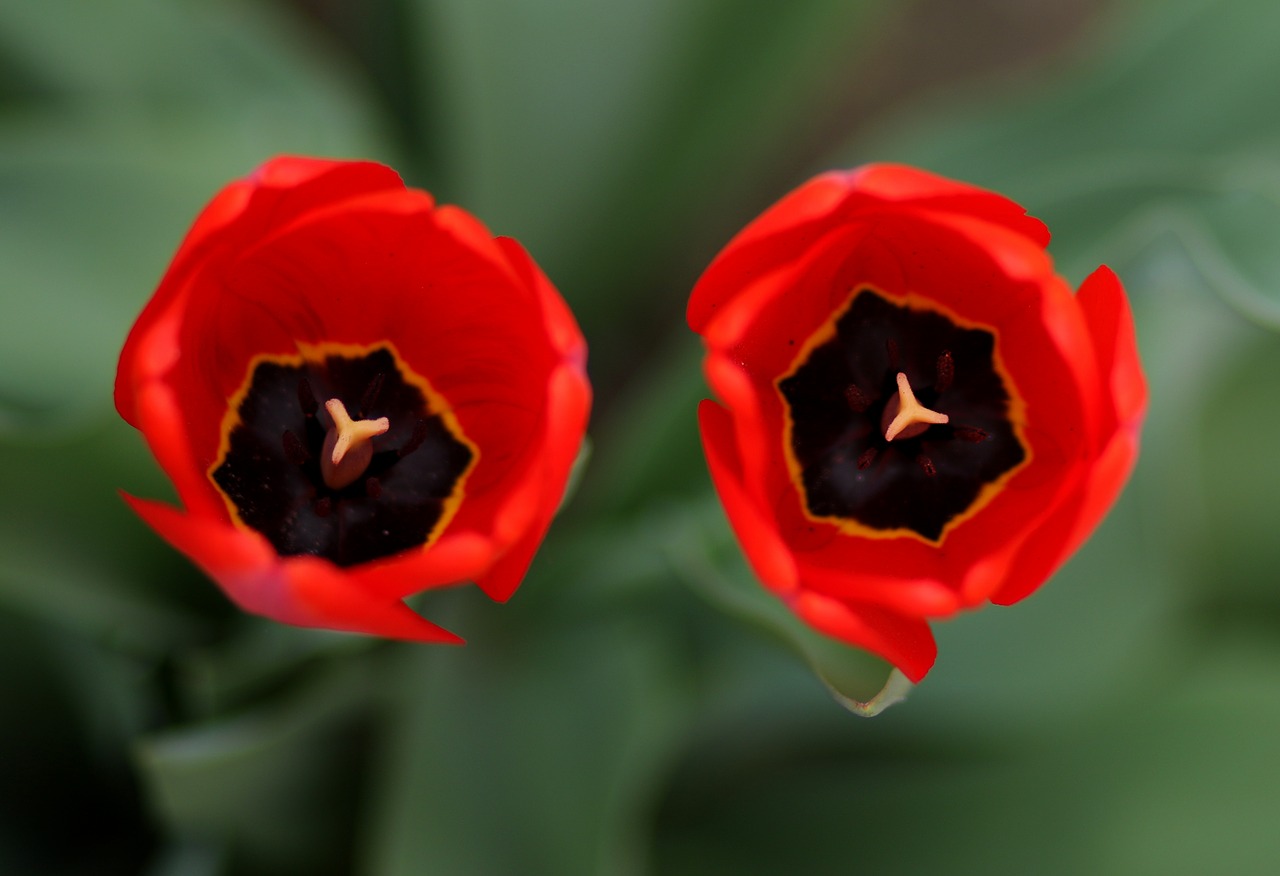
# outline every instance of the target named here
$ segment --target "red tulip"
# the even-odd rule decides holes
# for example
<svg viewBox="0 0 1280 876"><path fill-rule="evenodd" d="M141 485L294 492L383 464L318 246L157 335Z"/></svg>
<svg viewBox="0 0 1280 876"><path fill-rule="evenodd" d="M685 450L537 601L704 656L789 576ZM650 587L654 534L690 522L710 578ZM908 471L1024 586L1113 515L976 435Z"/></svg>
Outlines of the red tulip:
<svg viewBox="0 0 1280 876"><path fill-rule="evenodd" d="M461 641L413 612L401 600L410 593L472 579L492 598L505 601L517 588L557 508L585 428L590 401L583 337L563 300L522 248L512 240L494 237L469 214L405 187L393 170L373 163L279 157L221 191L197 219L127 339L118 367L114 400L122 417L141 431L185 508L126 497L142 518L204 570L244 609L287 623L426 641Z"/></svg>
<svg viewBox="0 0 1280 876"><path fill-rule="evenodd" d="M1005 197L904 166L873 165L813 179L773 206L732 240L699 280L688 304L688 321L706 342L706 377L721 402L703 401L699 421L711 475L735 531L758 577L813 628L883 656L916 682L931 669L937 650L928 622L988 602L1011 604L1032 593L1082 544L1116 499L1135 461L1146 395L1130 311L1120 281L1105 267L1093 272L1074 297L1045 252L1046 228Z"/></svg>

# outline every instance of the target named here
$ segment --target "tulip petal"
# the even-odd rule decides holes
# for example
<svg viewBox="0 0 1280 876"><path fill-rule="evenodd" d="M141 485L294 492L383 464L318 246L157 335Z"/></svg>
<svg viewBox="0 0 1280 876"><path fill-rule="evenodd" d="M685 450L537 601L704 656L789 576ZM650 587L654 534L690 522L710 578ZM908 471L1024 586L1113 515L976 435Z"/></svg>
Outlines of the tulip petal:
<svg viewBox="0 0 1280 876"><path fill-rule="evenodd" d="M1138 354L1132 316L1123 288L1115 274L1104 266L1085 279L1077 295L1096 350L1103 389L1110 402L1105 408L1109 414L1103 426L1109 433L1077 490L1032 535L1013 564L1007 580L991 599L998 604L1010 604L1026 597L1074 553L1098 525L1120 493L1131 472L1138 456L1138 433L1146 407L1147 389Z"/></svg>
<svg viewBox="0 0 1280 876"><path fill-rule="evenodd" d="M1131 308L1119 278L1107 266L1101 266L1085 279L1077 295L1097 351L1099 371L1114 402L1113 407L1117 422L1130 429L1135 429L1145 413L1148 395L1145 377L1142 371Z"/></svg>
<svg viewBox="0 0 1280 876"><path fill-rule="evenodd" d="M1001 225L1019 234L1041 249L1047 246L1050 236L1047 227L1039 220L1027 215L1025 209L1013 201L997 193L909 166L896 164L872 164L847 173L848 185L863 195L885 201L891 201L931 210L940 210L973 217Z"/></svg>
<svg viewBox="0 0 1280 876"><path fill-rule="evenodd" d="M590 403L590 391L583 375L571 364L557 370L549 381L545 436L540 444L544 451L537 464L529 469L524 487L514 492L509 504L520 521L514 540L502 530L506 515L500 512L496 538L511 545L476 582L491 598L500 601L508 600L523 577L558 508L586 426Z"/></svg>
<svg viewBox="0 0 1280 876"><path fill-rule="evenodd" d="M475 532L462 531L445 533L427 549L413 549L382 560L371 562L350 573L359 580L360 586L372 594L394 599L398 599L430 589L448 586L475 579L492 563L495 550L491 540Z"/></svg>
<svg viewBox="0 0 1280 876"><path fill-rule="evenodd" d="M915 684L923 679L936 661L937 646L927 622L888 611L881 607L863 603L837 600L811 591L800 591L790 601L792 609L804 620L817 630L883 657L899 669Z"/></svg>
<svg viewBox="0 0 1280 876"><path fill-rule="evenodd" d="M703 400L698 409L703 445L713 483L720 497L730 522L756 573L769 588L781 594L791 593L798 585L798 576L795 563L789 549L779 536L776 525L765 517L755 501L748 496L740 480L742 471L731 417L726 409L713 401Z"/></svg>
<svg viewBox="0 0 1280 876"><path fill-rule="evenodd" d="M1003 605L1014 604L1032 593L1083 544L1115 501L1129 476L1137 457L1137 443L1129 432L1119 432L1090 468L1086 479L1046 518L1033 531L1011 564L1004 583L991 597L992 602Z"/></svg>
<svg viewBox="0 0 1280 876"><path fill-rule="evenodd" d="M232 599L244 609L289 624L371 634L419 642L460 643L461 638L423 619L398 600L373 597L329 562L310 557L282 560L262 537L227 524L213 523L162 503L124 495L127 502L142 519L213 578Z"/></svg>
<svg viewBox="0 0 1280 876"><path fill-rule="evenodd" d="M694 331L702 333L724 305L737 296L739 290L746 282L781 265L780 253L798 250L807 229L831 216L850 193L842 174L833 173L817 177L792 192L743 229L706 269L690 296L686 313L687 322Z"/></svg>

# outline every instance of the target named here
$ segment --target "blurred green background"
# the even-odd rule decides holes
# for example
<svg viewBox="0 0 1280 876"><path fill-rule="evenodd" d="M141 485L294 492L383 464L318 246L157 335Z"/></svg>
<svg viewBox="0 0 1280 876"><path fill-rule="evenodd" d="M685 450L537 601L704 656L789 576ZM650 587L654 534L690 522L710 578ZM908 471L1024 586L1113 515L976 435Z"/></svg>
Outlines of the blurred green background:
<svg viewBox="0 0 1280 876"><path fill-rule="evenodd" d="M3 0L0 5L0 873L175 876L503 874L1258 874L1280 867L1280 515L1280 106L1280 6L1268 0L633 0ZM469 639L466 648L428 648L283 627L243 615L129 513L114 491L171 496L139 437L115 415L109 395L120 343L195 214L222 184L281 152L376 158L527 246L573 305L588 336L597 395L591 464L518 595L502 607L466 588L427 595L418 607ZM1095 538L1032 600L941 624L939 665L905 704L865 721L837 706L821 675L857 694L876 690L885 667L823 646L761 600L712 497L696 436L700 348L683 324L683 303L700 269L743 223L814 172L873 160L905 161L1005 192L1050 224L1057 263L1074 283L1101 261L1119 271L1131 291L1153 397L1142 458L1131 487Z"/></svg>

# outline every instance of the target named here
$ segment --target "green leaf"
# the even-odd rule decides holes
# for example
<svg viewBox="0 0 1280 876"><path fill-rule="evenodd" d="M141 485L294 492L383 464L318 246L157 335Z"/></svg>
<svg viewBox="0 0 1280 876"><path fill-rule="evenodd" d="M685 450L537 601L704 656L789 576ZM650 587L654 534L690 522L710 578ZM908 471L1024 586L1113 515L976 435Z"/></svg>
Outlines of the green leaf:
<svg viewBox="0 0 1280 876"><path fill-rule="evenodd" d="M581 506L596 514L623 515L639 513L646 503L685 499L704 494L709 483L698 433L696 409L699 401L709 395L701 374L702 347L697 337L682 327L676 337L658 347L627 393L605 408L603 420L595 429L599 439L589 479L582 486Z"/></svg>
<svg viewBox="0 0 1280 876"><path fill-rule="evenodd" d="M913 685L881 659L810 629L755 579L730 534L717 504L707 501L696 507L698 511L673 521L665 549L679 576L712 603L777 636L802 657L840 704L857 714L868 718L903 700Z"/></svg>
<svg viewBox="0 0 1280 876"><path fill-rule="evenodd" d="M1142 676L1126 698L1109 701L1106 709L1087 711L1079 702L1058 722L1012 744L1000 735L1003 713L980 727L957 726L945 712L914 723L930 685L925 683L910 706L879 720L858 724L856 733L811 719L783 736L746 721L756 732L749 743L727 732L694 740L673 772L673 779L654 816L653 872L682 876L710 872L838 874L872 872L1071 876L1082 873L1175 874L1267 872L1280 848L1274 828L1277 770L1268 729L1280 718L1280 656L1272 643L1220 648Z"/></svg>
<svg viewBox="0 0 1280 876"><path fill-rule="evenodd" d="M47 434L32 442L0 441L8 465L0 468L0 494L9 498L0 505L0 603L129 652L159 653L175 644L203 639L229 611L229 602L133 514L117 494L121 487L164 497L170 490L135 432L112 415L65 434Z"/></svg>
<svg viewBox="0 0 1280 876"><path fill-rule="evenodd" d="M181 697L186 719L206 721L227 716L270 700L324 666L337 662L356 661L385 643L376 637L325 630L293 627L261 618L244 616L237 634L206 645L186 648L176 656L175 669L177 693Z"/></svg>
<svg viewBox="0 0 1280 876"><path fill-rule="evenodd" d="M134 873L150 845L149 829L129 772L128 743L156 711L157 701L146 666L34 617L0 607L0 687L9 719L0 725L0 808L6 815L0 822L0 869L7 873ZM75 818L76 842L67 842L70 819Z"/></svg>
<svg viewBox="0 0 1280 876"><path fill-rule="evenodd" d="M798 132L821 128L822 112L840 99L824 84L861 45L862 25L886 5L880 0L803 0L782 5L759 0L707 0L604 4L583 0L439 0L421 15L423 74L439 97L443 194L465 205L497 232L520 238L565 294L592 341L593 373L611 381L627 374L656 328L657 300L676 313L692 279L690 272L729 236L729 224L708 219L725 213L724 203L753 205ZM706 251L685 265L694 240L705 241Z"/></svg>
<svg viewBox="0 0 1280 876"><path fill-rule="evenodd" d="M229 719L155 733L141 738L136 747L137 765L154 815L170 834L222 847L241 873L303 872L321 874L348 873L364 738L362 725L376 694L377 667L370 661L353 661L332 667L259 707Z"/></svg>
<svg viewBox="0 0 1280 876"><path fill-rule="evenodd" d="M16 107L0 117L0 286L4 290L5 318L0 324L0 432L75 425L109 403L116 357L130 324L158 282L168 260L197 213L218 188L280 151L379 155L373 119L350 84L309 52L299 33L257 8L241 4L176 4L154 0L112 0L90 5L55 0L37 4L6 4L0 12L0 43L8 52L18 90Z"/></svg>
<svg viewBox="0 0 1280 876"><path fill-rule="evenodd" d="M467 649L403 649L394 679L399 719L374 785L375 804L367 810L369 834L361 871L376 876L465 872L568 876L576 874L644 874L644 816L683 711L679 669L652 625L598 620L595 624L542 630L529 626L487 636L471 622Z"/></svg>

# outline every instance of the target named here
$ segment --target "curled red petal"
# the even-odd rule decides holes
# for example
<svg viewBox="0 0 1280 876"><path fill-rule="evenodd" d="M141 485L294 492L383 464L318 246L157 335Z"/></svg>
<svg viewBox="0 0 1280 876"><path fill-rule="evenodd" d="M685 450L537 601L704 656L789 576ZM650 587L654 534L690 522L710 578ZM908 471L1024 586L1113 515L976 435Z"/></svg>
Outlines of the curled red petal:
<svg viewBox="0 0 1280 876"><path fill-rule="evenodd" d="M480 533L465 531L451 531L445 533L426 550L410 550L361 565L348 573L359 580L360 587L371 593L398 599L427 590L456 584L462 581L474 580L493 564L496 552L492 541Z"/></svg>
<svg viewBox="0 0 1280 876"><path fill-rule="evenodd" d="M1099 524L1120 493L1138 459L1138 435L1146 409L1147 389L1139 358L1131 311L1120 281L1110 269L1102 266L1085 280L1077 296L1093 340L1106 413L1089 468L1077 486L1046 523L1037 528L1010 569L1003 586L990 597L998 604L1010 604L1025 598L1075 552Z"/></svg>
<svg viewBox="0 0 1280 876"><path fill-rule="evenodd" d="M139 516L176 548L188 556L245 610L293 625L364 633L413 641L441 643L460 643L462 639L422 618L398 600L369 593L331 563L310 557L281 559L263 538L235 527L186 514L166 504L125 495L126 500Z"/></svg>
<svg viewBox="0 0 1280 876"><path fill-rule="evenodd" d="M184 506L193 513L214 519L229 520L224 505L204 473L194 454L177 389L167 381L167 376L179 354L177 337L180 326L180 315L175 304L165 314L152 321L139 343L139 352L132 364L134 370L127 379L135 426L141 430L159 464L172 481Z"/></svg>
<svg viewBox="0 0 1280 876"><path fill-rule="evenodd" d="M1109 267L1101 266L1082 282L1077 298L1089 328L1097 355L1099 373L1112 402L1111 406L1116 424L1135 432L1145 415L1148 396L1147 383L1141 367L1135 328L1129 302L1119 279Z"/></svg>
<svg viewBox="0 0 1280 876"><path fill-rule="evenodd" d="M924 678L936 660L937 646L928 624L921 619L895 613L878 606L850 601L837 600L812 591L800 591L789 600L794 611L815 629L881 656L902 671L911 682L917 683Z"/></svg>
<svg viewBox="0 0 1280 876"><path fill-rule="evenodd" d="M798 249L805 234L811 233L830 220L850 192L842 175L833 173L820 176L796 189L756 219L735 237L716 258L700 278L689 299L686 316L690 327L702 333L710 321L725 304L734 298L743 284L765 271L775 268L787 253Z"/></svg>
<svg viewBox="0 0 1280 876"><path fill-rule="evenodd" d="M849 186L864 195L882 200L970 216L1001 225L1019 234L1041 249L1048 245L1050 237L1047 227L1039 220L1027 215L1025 209L1013 201L995 192L909 166L897 164L871 164L850 172L847 176Z"/></svg>
<svg viewBox="0 0 1280 876"><path fill-rule="evenodd" d="M703 400L698 409L703 445L713 483L719 494L729 520L755 572L769 588L780 593L790 593L798 588L799 580L796 565L790 551L781 537L775 522L769 518L764 508L747 493L741 481L742 471L731 418L723 407L713 401Z"/></svg>
<svg viewBox="0 0 1280 876"><path fill-rule="evenodd" d="M1004 573L1002 585L990 597L992 602L1007 605L1020 601L1040 587L1054 571L1066 561L1093 531L1118 496L1136 461L1137 445L1134 437L1126 432L1119 432L1089 469L1084 479L1034 530Z"/></svg>
<svg viewBox="0 0 1280 876"><path fill-rule="evenodd" d="M579 449L590 407L590 390L583 374L574 365L564 365L550 378L544 438L541 443L542 453L538 465L531 466L521 487L513 491L506 507L498 516L496 538L510 546L483 574L476 577L476 582L492 599L504 601L510 597L523 577L554 516Z"/></svg>

